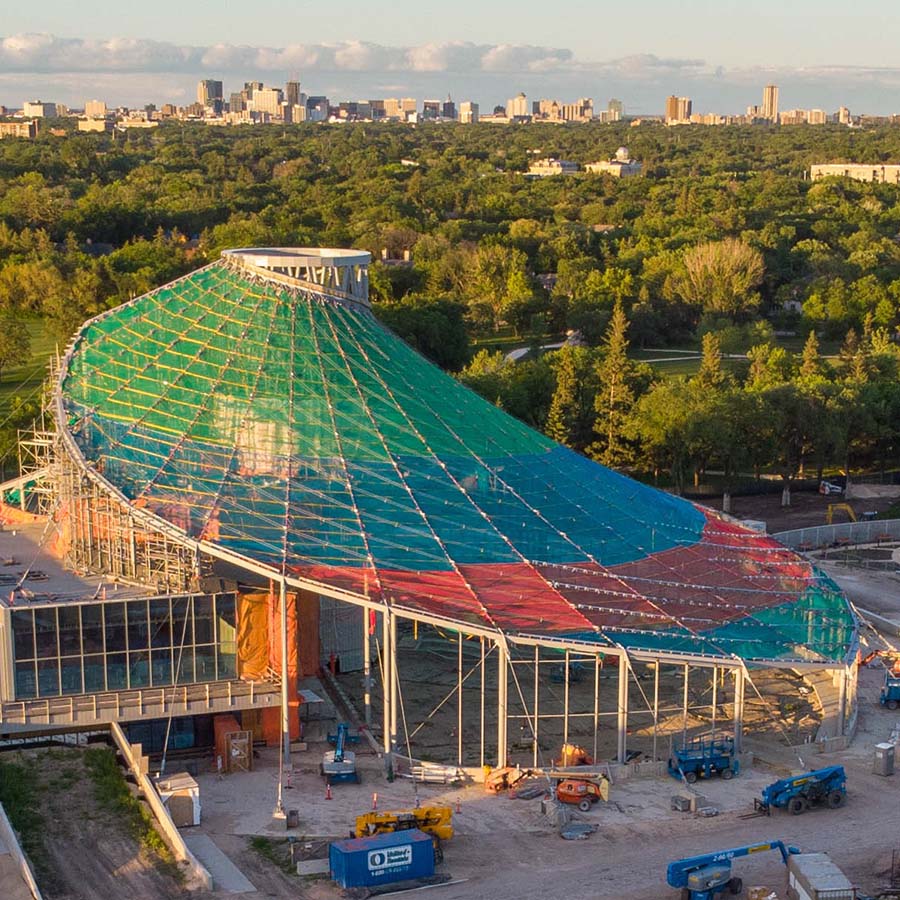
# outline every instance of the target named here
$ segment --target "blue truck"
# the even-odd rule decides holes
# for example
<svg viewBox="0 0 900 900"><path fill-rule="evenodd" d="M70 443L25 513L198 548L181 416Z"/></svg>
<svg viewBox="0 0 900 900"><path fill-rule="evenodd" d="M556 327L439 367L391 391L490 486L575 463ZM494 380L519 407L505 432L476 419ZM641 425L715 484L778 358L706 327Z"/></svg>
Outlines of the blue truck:
<svg viewBox="0 0 900 900"><path fill-rule="evenodd" d="M727 780L739 773L739 761L735 756L734 738L730 737L722 737L704 736L685 742L682 746L675 748L668 762L668 772L673 777L693 784L700 778L710 778L714 773Z"/></svg>
<svg viewBox="0 0 900 900"><path fill-rule="evenodd" d="M716 895L728 892L735 896L741 894L743 887L742 878L732 876L732 860L770 850L779 850L785 865L789 856L800 852L798 848L785 845L781 840L749 845L683 859L669 863L667 870L667 882L669 886L681 890L681 900L714 900Z"/></svg>
<svg viewBox="0 0 900 900"><path fill-rule="evenodd" d="M880 692L880 704L891 710L896 710L900 704L900 673L890 669L885 672L885 680Z"/></svg>
<svg viewBox="0 0 900 900"><path fill-rule="evenodd" d="M831 809L836 809L844 804L846 797L846 774L843 766L830 766L775 781L762 790L762 799L754 799L754 807L757 812L769 815L773 808L786 809L794 815L799 815L812 806L824 805Z"/></svg>

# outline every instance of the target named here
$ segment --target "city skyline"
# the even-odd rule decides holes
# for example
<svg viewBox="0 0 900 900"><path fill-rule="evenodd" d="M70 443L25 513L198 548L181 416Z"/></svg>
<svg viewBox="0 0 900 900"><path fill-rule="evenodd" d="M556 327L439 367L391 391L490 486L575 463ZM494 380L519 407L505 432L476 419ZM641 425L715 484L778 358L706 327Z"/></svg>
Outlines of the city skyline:
<svg viewBox="0 0 900 900"><path fill-rule="evenodd" d="M351 40L330 44L300 44L279 48L229 45L189 46L141 39L91 40L30 34L0 38L0 103L18 107L24 98L49 97L72 107L88 95L105 97L110 105L142 105L148 102L191 103L199 79L219 79L233 86L251 78L282 83L297 76L308 91L348 99L396 95L438 98L472 99L487 109L522 90L530 96L621 98L632 114L662 114L666 95L691 96L695 109L725 113L742 112L749 103L759 103L759 89L768 82L779 84L781 107L820 107L832 111L843 105L875 115L900 112L900 68L836 66L812 67L723 67L704 60L646 54L591 62L579 58L569 49L530 45L457 43L449 42L400 47Z"/></svg>

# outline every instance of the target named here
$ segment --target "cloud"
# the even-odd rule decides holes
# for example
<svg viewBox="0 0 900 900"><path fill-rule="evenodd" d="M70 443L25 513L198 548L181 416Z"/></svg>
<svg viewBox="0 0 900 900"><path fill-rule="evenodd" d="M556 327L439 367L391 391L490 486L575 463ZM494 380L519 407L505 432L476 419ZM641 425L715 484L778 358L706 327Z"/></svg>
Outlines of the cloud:
<svg viewBox="0 0 900 900"><path fill-rule="evenodd" d="M487 45L464 42L429 43L416 47L392 47L356 40L325 44L296 44L281 48L257 47L221 43L206 47L194 47L141 39L121 38L102 40L60 38L46 34L19 34L0 39L0 73L141 72L145 73L217 71L278 72L301 69L306 72L493 72L552 71L566 67L572 59L571 50L527 45Z"/></svg>

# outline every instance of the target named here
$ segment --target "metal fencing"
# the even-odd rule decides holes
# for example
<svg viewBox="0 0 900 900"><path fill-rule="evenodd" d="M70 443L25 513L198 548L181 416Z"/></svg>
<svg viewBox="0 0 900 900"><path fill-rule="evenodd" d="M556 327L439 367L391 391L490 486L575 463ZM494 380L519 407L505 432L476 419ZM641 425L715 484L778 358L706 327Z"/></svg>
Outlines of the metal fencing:
<svg viewBox="0 0 900 900"><path fill-rule="evenodd" d="M900 519L886 519L816 526L780 532L770 535L790 549L801 551L822 549L844 545L874 544L900 540Z"/></svg>

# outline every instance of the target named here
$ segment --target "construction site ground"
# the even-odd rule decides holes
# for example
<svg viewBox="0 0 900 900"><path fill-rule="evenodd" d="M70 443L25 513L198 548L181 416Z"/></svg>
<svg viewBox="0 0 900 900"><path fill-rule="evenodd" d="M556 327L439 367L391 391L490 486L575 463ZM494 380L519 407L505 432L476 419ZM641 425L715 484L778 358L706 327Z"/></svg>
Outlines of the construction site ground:
<svg viewBox="0 0 900 900"><path fill-rule="evenodd" d="M849 751L820 755L813 744L794 746L764 738L750 741L763 760L733 781L701 781L694 787L719 814L711 819L671 810L671 797L686 789L671 777L630 779L612 784L609 804L598 804L590 814L574 814L600 828L585 841L564 841L541 811L541 799L523 800L485 794L482 786L413 785L408 779L385 781L382 761L361 746L358 757L363 783L334 785L329 801L318 768L325 742L295 754L291 789L285 792L286 806L299 810L300 828L288 833L283 820L272 817L279 779L275 750L262 750L253 773L200 776L203 811L203 829L235 862L263 896L337 898L342 892L323 877L310 879L287 873L288 835L301 845L300 855L325 857L328 840L347 836L357 815L371 809L375 791L380 810L438 803L453 806L456 835L445 849L444 871L460 882L435 889L439 897L526 900L564 896L569 900L605 898L644 900L678 896L665 885L666 863L680 857L779 838L808 851L826 851L861 889L873 892L886 885L893 849L900 845L896 780L872 774L873 747L888 737L899 716L877 705L882 672L872 668L861 671L859 731ZM799 817L778 810L770 817L743 819L764 785L786 773L841 763L848 771L848 799L845 808L812 810ZM735 869L747 885L765 885L784 898L785 870L776 852L736 862Z"/></svg>

